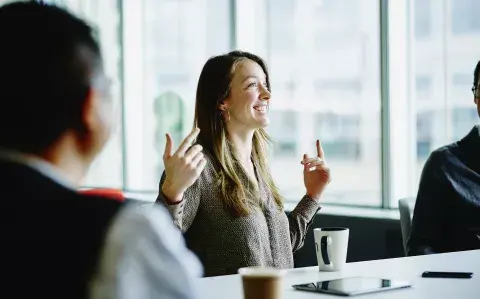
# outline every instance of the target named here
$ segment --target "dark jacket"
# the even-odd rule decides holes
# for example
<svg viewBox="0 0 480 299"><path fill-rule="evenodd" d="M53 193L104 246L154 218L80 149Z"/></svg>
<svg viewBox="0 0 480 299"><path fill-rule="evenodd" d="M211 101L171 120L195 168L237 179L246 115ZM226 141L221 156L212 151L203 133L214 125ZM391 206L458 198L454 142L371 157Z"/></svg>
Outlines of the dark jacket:
<svg viewBox="0 0 480 299"><path fill-rule="evenodd" d="M122 206L120 202L99 197L81 195L74 190L66 187L30 167L12 162L0 161L0 198L1 202L0 235L1 240L0 251L3 293L8 297L15 298L88 298L89 283L96 269L106 233L112 220Z"/></svg>
<svg viewBox="0 0 480 299"><path fill-rule="evenodd" d="M480 249L480 126L475 126L467 136L457 142L434 151L426 162L422 174L414 212L411 235L407 245L409 255L415 255Z"/></svg>

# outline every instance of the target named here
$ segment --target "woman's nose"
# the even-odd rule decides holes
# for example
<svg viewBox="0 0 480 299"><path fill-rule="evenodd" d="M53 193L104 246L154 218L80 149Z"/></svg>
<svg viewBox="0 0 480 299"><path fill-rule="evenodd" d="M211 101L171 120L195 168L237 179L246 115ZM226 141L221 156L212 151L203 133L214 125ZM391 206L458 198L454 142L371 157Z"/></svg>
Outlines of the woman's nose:
<svg viewBox="0 0 480 299"><path fill-rule="evenodd" d="M267 87L263 86L262 87L262 91L260 96L261 100L268 101L271 99L271 94Z"/></svg>

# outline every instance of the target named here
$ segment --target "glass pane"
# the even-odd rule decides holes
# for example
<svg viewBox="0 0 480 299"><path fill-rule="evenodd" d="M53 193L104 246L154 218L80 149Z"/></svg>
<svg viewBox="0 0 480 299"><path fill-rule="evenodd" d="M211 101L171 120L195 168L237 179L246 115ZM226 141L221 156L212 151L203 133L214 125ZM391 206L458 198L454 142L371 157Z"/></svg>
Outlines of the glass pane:
<svg viewBox="0 0 480 299"><path fill-rule="evenodd" d="M317 138L321 140L327 160L332 170L332 181L324 197L324 202L371 206L380 206L381 186L379 59L379 0L268 0L267 19L268 30L266 51L272 79L272 91L271 124L268 129L276 143L271 161L272 173L284 197L288 200L298 201L305 192L300 161L304 152L310 155L316 154L315 142Z"/></svg>
<svg viewBox="0 0 480 299"><path fill-rule="evenodd" d="M126 73L133 81L128 81L126 103L125 118L128 134L127 143L128 174L127 189L134 191L157 191L159 180L164 168L162 158L165 145L165 133L169 132L173 137L175 149L191 129L193 124L195 93L198 79L203 65L209 57L228 51L231 45L231 36L230 1L218 0L127 0L125 9L131 9L125 13L125 28L138 31L131 36L127 34L127 38L136 39L135 43L125 40ZM134 6L142 13L136 15L132 10ZM134 80L139 80L138 84L131 84ZM133 69L140 73L131 74Z"/></svg>
<svg viewBox="0 0 480 299"><path fill-rule="evenodd" d="M94 162L90 169L86 179L84 185L91 187L103 187L122 188L122 153L121 124L120 69L121 62L120 47L120 15L116 0L57 0L55 1L44 1L57 4L68 9L73 13L87 20L97 31L104 58L104 65L107 74L113 83L111 91L113 99L116 104L118 112L116 121L117 125L112 137L102 153Z"/></svg>
<svg viewBox="0 0 480 299"><path fill-rule="evenodd" d="M412 43L413 59L411 75L415 77L415 98L417 130L416 134L417 158L417 186L425 162L432 151L444 145L457 141L465 136L479 122L478 115L471 90L474 82L474 69L480 57L480 23L477 13L480 8L480 1L474 0L412 0L414 9L410 16L415 18L413 23L415 35L410 37Z"/></svg>

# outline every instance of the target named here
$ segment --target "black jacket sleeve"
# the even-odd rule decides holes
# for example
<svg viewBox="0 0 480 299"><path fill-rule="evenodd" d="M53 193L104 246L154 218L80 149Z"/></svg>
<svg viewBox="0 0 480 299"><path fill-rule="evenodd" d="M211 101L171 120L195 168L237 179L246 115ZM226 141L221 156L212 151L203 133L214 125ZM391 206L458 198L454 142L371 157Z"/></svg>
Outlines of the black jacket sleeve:
<svg viewBox="0 0 480 299"><path fill-rule="evenodd" d="M440 248L444 247L442 244L442 235L448 222L448 201L451 191L449 187L450 183L444 174L444 169L448 161L448 151L434 151L427 161L422 172L420 183L415 206L410 237L407 244L407 255L417 255L430 254L438 252Z"/></svg>

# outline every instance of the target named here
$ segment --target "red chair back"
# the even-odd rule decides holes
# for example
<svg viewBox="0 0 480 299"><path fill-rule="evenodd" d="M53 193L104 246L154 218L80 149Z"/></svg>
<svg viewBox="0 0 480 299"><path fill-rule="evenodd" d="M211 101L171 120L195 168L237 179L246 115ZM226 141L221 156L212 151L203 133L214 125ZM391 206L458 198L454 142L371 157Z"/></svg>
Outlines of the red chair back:
<svg viewBox="0 0 480 299"><path fill-rule="evenodd" d="M78 192L85 195L98 196L104 197L123 202L125 199L123 194L121 190L116 189L104 188L99 188L97 189L89 189L79 190Z"/></svg>

